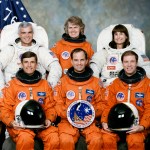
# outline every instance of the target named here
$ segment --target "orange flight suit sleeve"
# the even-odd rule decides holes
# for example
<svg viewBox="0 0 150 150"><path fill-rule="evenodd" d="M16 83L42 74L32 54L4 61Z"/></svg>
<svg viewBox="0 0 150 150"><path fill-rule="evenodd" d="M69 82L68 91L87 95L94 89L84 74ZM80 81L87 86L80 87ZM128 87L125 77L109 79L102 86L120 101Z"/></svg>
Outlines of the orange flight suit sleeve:
<svg viewBox="0 0 150 150"><path fill-rule="evenodd" d="M15 99L14 87L12 86L8 86L10 87L5 87L2 91L3 95L2 100L1 98L2 102L0 108L0 110L2 122L8 126L9 126L12 121L13 121L15 117L14 115L15 111L14 113L14 108L16 104Z"/></svg>
<svg viewBox="0 0 150 150"><path fill-rule="evenodd" d="M61 43L59 41L55 43L53 47L50 48L51 51L54 52L58 59L60 60L60 54L59 49L62 49L62 45L58 43Z"/></svg>
<svg viewBox="0 0 150 150"><path fill-rule="evenodd" d="M88 42L88 47L86 51L87 51L88 55L88 56L89 61L92 57L94 53L94 51L91 44L89 43Z"/></svg>
<svg viewBox="0 0 150 150"><path fill-rule="evenodd" d="M106 95L105 96L106 106L102 114L101 121L102 122L108 123L107 122L109 112L113 105L117 103L116 98L115 91L113 90L117 87L115 87L115 82L114 80L113 84L112 84L106 88L106 93L105 91Z"/></svg>
<svg viewBox="0 0 150 150"><path fill-rule="evenodd" d="M104 109L106 105L106 103L105 99L102 99L102 88L99 84L100 82L98 78L95 82L94 80L94 84L96 84L95 97L94 104L93 104L95 112L95 117L100 117L101 116Z"/></svg>
<svg viewBox="0 0 150 150"><path fill-rule="evenodd" d="M58 116L62 117L60 118L65 118L66 120L67 116L67 106L65 105L65 101L66 95L63 91L63 85L61 84L61 80L55 88L54 91L54 100L56 101L56 105L55 106Z"/></svg>
<svg viewBox="0 0 150 150"><path fill-rule="evenodd" d="M57 115L56 111L54 107L55 105L55 101L54 101L52 88L49 86L47 82L46 83L46 96L47 94L44 106L44 110L46 115L46 118L50 120L52 122L54 122L56 119Z"/></svg>
<svg viewBox="0 0 150 150"><path fill-rule="evenodd" d="M141 115L140 123L138 123L146 128L146 129L150 127L150 83L149 86L147 90L145 99L144 100L144 112L142 116Z"/></svg>

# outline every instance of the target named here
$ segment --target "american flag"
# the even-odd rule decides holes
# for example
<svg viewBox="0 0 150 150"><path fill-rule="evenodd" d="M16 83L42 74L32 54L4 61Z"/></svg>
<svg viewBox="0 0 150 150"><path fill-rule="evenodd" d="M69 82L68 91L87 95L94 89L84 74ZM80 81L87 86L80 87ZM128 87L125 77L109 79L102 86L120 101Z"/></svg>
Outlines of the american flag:
<svg viewBox="0 0 150 150"><path fill-rule="evenodd" d="M82 120L80 119L73 121L77 124L82 124L83 125L90 122L92 118L92 115L88 115L83 117L85 118Z"/></svg>
<svg viewBox="0 0 150 150"><path fill-rule="evenodd" d="M29 22L33 22L31 18L26 9L21 1L22 0L0 0L0 29L3 29L4 26L11 24L15 22L22 22L24 21Z"/></svg>

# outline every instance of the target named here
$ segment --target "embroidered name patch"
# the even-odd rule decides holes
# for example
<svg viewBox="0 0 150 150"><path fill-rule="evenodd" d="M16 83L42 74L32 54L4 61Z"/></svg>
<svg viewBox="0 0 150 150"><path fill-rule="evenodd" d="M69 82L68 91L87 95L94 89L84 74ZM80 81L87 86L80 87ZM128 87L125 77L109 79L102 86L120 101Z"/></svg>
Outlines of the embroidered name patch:
<svg viewBox="0 0 150 150"><path fill-rule="evenodd" d="M86 89L86 94L94 95L94 90Z"/></svg>
<svg viewBox="0 0 150 150"><path fill-rule="evenodd" d="M37 92L37 96L46 96L46 92Z"/></svg>
<svg viewBox="0 0 150 150"><path fill-rule="evenodd" d="M135 98L144 98L144 93L137 92L136 94L135 92Z"/></svg>

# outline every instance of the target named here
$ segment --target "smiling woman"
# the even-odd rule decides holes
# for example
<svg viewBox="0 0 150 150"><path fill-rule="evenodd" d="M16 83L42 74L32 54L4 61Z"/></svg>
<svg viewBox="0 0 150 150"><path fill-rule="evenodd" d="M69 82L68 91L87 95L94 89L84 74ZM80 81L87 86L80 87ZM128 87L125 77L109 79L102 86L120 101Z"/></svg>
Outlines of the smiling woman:
<svg viewBox="0 0 150 150"><path fill-rule="evenodd" d="M125 48L130 45L129 38L129 34L127 29L124 25L118 24L120 25L117 25L113 28L112 33L112 40L109 44L110 47L116 49L121 49Z"/></svg>
<svg viewBox="0 0 150 150"><path fill-rule="evenodd" d="M103 83L103 87L105 88L111 84L118 75L119 72L122 68L121 57L124 52L130 50L132 50L137 53L139 58L139 62L138 65L143 67L146 71L147 75L150 76L150 62L148 57L146 56L145 51L145 40L144 35L141 31L140 29L134 27L133 25L129 24L119 24L115 25L111 25L103 30L99 35L97 42L98 48L100 48L92 57L90 61L90 66L92 69L94 73L93 75L102 79Z"/></svg>
<svg viewBox="0 0 150 150"><path fill-rule="evenodd" d="M77 16L72 16L68 18L65 23L64 26L65 33L62 35L62 39L57 42L56 43L51 49L57 56L59 60L61 66L63 70L63 74L66 74L67 70L72 66L71 61L70 54L73 49L78 48L82 48L87 52L88 56L88 61L91 58L94 52L90 43L86 41L86 36L84 35L84 31L85 25L82 20L82 19Z"/></svg>

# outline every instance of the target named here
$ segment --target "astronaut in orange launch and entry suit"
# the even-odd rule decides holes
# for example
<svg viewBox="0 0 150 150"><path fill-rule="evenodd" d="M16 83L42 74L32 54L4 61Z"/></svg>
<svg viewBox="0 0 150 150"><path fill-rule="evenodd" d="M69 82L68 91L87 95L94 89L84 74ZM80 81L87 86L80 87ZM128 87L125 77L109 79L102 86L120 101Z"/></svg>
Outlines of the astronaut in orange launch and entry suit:
<svg viewBox="0 0 150 150"><path fill-rule="evenodd" d="M147 130L150 126L150 120L149 122L150 114L150 80L147 78L145 70L142 68L137 66L138 60L138 56L135 52L131 51L127 51L125 52L124 52L121 58L124 70L123 68L119 73L118 78L114 80L114 81L107 89L107 93L106 97L107 101L107 105L104 111L103 112L101 120L104 131L103 135L104 149L105 150L117 150L117 141L119 140L117 134L114 133L109 130L107 122L108 122L107 118L110 110L115 104L123 102L128 102L134 105L138 111L139 115L139 124L135 126L132 127L131 130L126 132L126 141L128 146L128 150L144 150L144 141L147 134L146 128Z"/></svg>
<svg viewBox="0 0 150 150"><path fill-rule="evenodd" d="M94 53L94 49L93 51L91 44L87 41L86 40L86 36L84 34L84 30L85 26L81 18L80 18L76 16L71 16L73 17L68 18L64 26L65 32L62 36L62 39L55 43L55 44L51 49L57 56L57 57L62 68L63 74L66 74L66 72L72 65L71 66L71 61L70 54L72 50L76 48L80 48L84 49L87 53L88 55L88 59L90 59Z"/></svg>
<svg viewBox="0 0 150 150"><path fill-rule="evenodd" d="M101 116L102 112L103 111L105 102L101 100L101 91L100 80L97 78L92 76L93 72L89 67L84 67L86 66L88 62L87 55L86 51L80 48L76 48L78 49L74 49L71 53L71 60L73 67L69 68L67 74L61 78L61 79L57 86L55 87L54 92L54 99L56 102L56 110L58 114L61 118L61 122L58 125L60 141L60 149L63 150L74 150L75 148L75 143L76 143L78 139L80 134L84 136L89 150L97 150L95 149L101 150L102 148L102 144L101 131L95 124L95 119L94 121L91 125L79 131L79 129L75 127L74 127L68 122L67 117L67 109L71 103L76 101L77 100L81 99L87 101L89 101L93 106L95 110L96 116L97 117Z"/></svg>
<svg viewBox="0 0 150 150"><path fill-rule="evenodd" d="M1 91L3 91L3 95L1 98L2 104L1 102L0 110L1 120L6 124L8 132L9 132L10 136L16 144L16 149L19 150L33 150L34 148L34 137L37 136L42 139L44 146L44 150L54 150L59 149L59 144L58 129L50 124L54 121L55 121L57 115L55 110L54 107L55 103L54 102L52 88L51 88L46 80L42 79L42 75L39 71L35 70L37 66L37 57L35 53L28 51L23 54L21 58L21 61L23 68L17 72L16 77L7 83L6 87ZM18 104L22 101L26 100L30 100L31 99L37 100L40 103L44 110L46 115L45 126L45 128L40 130L36 133L32 130L25 128L21 128L17 122L15 120L15 109Z"/></svg>

